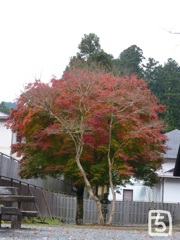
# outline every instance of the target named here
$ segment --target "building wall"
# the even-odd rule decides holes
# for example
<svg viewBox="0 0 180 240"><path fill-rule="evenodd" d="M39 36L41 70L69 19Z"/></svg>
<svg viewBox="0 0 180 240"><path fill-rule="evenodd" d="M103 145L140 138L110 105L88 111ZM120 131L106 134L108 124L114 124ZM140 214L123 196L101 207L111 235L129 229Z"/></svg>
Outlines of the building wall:
<svg viewBox="0 0 180 240"><path fill-rule="evenodd" d="M6 121L5 119L0 119L0 152L1 152L7 155L10 155L10 150L11 152L10 148L12 139L12 133L10 129L8 129L4 126Z"/></svg>
<svg viewBox="0 0 180 240"><path fill-rule="evenodd" d="M15 155L17 154L11 154L11 145L14 143L16 143L16 133L12 133L11 129L7 129L7 127L5 126L7 119L8 115L1 112L0 113L0 152L9 156L11 156L19 160L19 158Z"/></svg>
<svg viewBox="0 0 180 240"><path fill-rule="evenodd" d="M176 203L180 203L180 178L176 179L169 178L165 178L164 181L164 202Z"/></svg>
<svg viewBox="0 0 180 240"><path fill-rule="evenodd" d="M133 201L154 202L174 203L180 203L180 192L179 194L180 188L180 179L164 178L164 180L161 178L159 182L152 188L138 184L130 185L126 185L126 187L120 187L116 189L121 193L116 193L116 200L119 201L123 201L123 191L126 190L133 190ZM110 192L109 196L109 200L112 200L112 195ZM163 189L163 185L164 183L164 187Z"/></svg>
<svg viewBox="0 0 180 240"><path fill-rule="evenodd" d="M120 187L122 186L117 187L117 191L119 192L121 192L116 194L116 200L119 201L123 201L123 196L124 190L133 190L133 201L144 201L146 202L151 201L152 197L151 194L151 188L147 187L148 186L143 186L142 183L136 183L133 185L127 184L126 187ZM109 191L110 193L108 199L111 200L112 200L112 195L110 189Z"/></svg>
<svg viewBox="0 0 180 240"><path fill-rule="evenodd" d="M180 196L179 192L180 182L180 177L179 179L169 178L160 178L160 182L152 189L151 194L151 201L157 202L170 203L176 203L180 202Z"/></svg>

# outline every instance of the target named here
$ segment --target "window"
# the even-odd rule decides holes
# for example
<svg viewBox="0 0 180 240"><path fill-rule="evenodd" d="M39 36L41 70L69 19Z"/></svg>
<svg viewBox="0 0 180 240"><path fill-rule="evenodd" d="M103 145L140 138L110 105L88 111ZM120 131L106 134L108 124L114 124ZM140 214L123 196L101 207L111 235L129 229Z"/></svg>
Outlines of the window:
<svg viewBox="0 0 180 240"><path fill-rule="evenodd" d="M123 190L123 201L133 201L133 190Z"/></svg>

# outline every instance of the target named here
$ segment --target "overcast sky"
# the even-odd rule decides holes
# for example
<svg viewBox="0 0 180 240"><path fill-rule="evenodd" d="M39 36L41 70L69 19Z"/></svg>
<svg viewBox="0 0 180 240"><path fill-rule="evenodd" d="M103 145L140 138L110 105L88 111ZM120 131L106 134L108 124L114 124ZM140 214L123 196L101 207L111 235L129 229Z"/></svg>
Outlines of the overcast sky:
<svg viewBox="0 0 180 240"><path fill-rule="evenodd" d="M180 32L180 0L75 0L1 0L0 5L0 101L12 101L17 97L24 88L25 84L34 81L35 78L41 78L42 81L48 82L53 75L60 78L62 73L69 61L70 57L76 54L78 50L78 46L84 34L95 33L100 39L100 43L104 51L116 57L124 50L134 44L141 48L146 58L151 57L163 64L168 58L172 58L180 64L180 35L172 35L168 31Z"/></svg>

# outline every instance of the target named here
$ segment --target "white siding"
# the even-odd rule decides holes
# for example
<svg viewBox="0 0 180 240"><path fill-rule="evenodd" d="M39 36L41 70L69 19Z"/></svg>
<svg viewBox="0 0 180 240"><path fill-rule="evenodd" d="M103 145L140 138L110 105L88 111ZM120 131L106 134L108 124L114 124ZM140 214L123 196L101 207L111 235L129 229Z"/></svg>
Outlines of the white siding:
<svg viewBox="0 0 180 240"><path fill-rule="evenodd" d="M140 182L139 184L135 183L136 184L132 185L127 184L126 187L119 187L119 189L118 189L120 193L117 193L116 196L116 200L119 201L123 201L123 190L133 190L133 201L151 201L152 197L150 195L151 192L149 187L145 186L143 186ZM112 200L112 197L111 190L109 190L110 194L109 195L109 200Z"/></svg>
<svg viewBox="0 0 180 240"><path fill-rule="evenodd" d="M4 126L6 121L5 119L0 119L0 152L1 152L5 154L10 155L10 150L12 135L12 133L10 129L8 129Z"/></svg>
<svg viewBox="0 0 180 240"><path fill-rule="evenodd" d="M11 147L12 143L16 143L16 133L12 133L12 131L5 126L7 118L8 118L8 115L4 113L0 112L0 152L1 152L9 156L11 156L17 159L20 159L18 158L17 158L16 154L11 155Z"/></svg>
<svg viewBox="0 0 180 240"><path fill-rule="evenodd" d="M180 204L180 179L176 179L166 178L164 180L164 202L177 203L179 202Z"/></svg>

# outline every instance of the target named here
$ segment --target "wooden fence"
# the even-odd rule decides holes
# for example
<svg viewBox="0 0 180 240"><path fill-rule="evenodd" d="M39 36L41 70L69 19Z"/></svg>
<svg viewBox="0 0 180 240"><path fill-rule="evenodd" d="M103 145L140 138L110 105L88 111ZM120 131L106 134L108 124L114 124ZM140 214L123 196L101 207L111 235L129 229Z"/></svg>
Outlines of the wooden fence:
<svg viewBox="0 0 180 240"><path fill-rule="evenodd" d="M56 179L51 177L47 177L43 179L42 178L38 178L34 179L35 178L27 179L22 179L19 175L18 173L19 169L19 165L18 161L13 158L2 153L0 153L0 176L5 178L14 180L20 183L27 184L25 185L30 185L53 191L60 193L63 193L69 195L73 195L72 189L72 185L69 183L68 182L66 183L60 179Z"/></svg>
<svg viewBox="0 0 180 240"><path fill-rule="evenodd" d="M76 213L76 205L77 201L76 196L71 196L66 194L61 191L71 186L65 186L63 182L59 180L50 178L46 179L45 184L43 179L21 179L18 174L18 162L13 159L2 154L0 154L0 186L14 186L18 188L19 194L26 195L33 195L37 197L37 203L33 205L29 203L23 203L22 208L33 211L34 210L39 210L41 219L48 217L52 219L56 218L63 222L68 223L75 223ZM116 206L115 213L112 224L120 226L121 225L147 224L148 220L148 213L150 209L163 210L170 211L174 223L180 221L180 204L171 203L167 203L141 202L127 202L117 201ZM84 214L83 218L85 223L98 223L98 217L95 202L89 199L84 199ZM108 219L111 207L110 203L107 210L106 219Z"/></svg>
<svg viewBox="0 0 180 240"><path fill-rule="evenodd" d="M71 223L75 223L76 213L76 197L72 190L72 185L66 181L66 183L61 180L56 179L49 177L42 179L41 178L35 179L23 179L18 175L19 163L15 159L8 156L0 152L0 186L13 186L18 188L18 193L22 195L32 195L36 197L37 201L35 205L28 203L22 203L22 209L31 210L39 210L41 219L48 217L52 219L57 218L61 221Z"/></svg>
<svg viewBox="0 0 180 240"><path fill-rule="evenodd" d="M29 203L23 203L21 204L22 210L36 211L38 210L40 214L40 219L42 220L46 218L57 219L62 222L71 223L75 223L76 215L76 197L54 192L38 187L21 183L19 182L14 181L10 181L7 179L1 177L0 180L0 186L13 186L18 188L18 193L22 195L31 195L36 196L37 200L35 204Z"/></svg>
<svg viewBox="0 0 180 240"><path fill-rule="evenodd" d="M148 222L148 216L149 210L166 210L170 212L174 223L180 221L180 204L178 203L166 203L144 202L138 202L124 201L126 202L121 201L117 201L116 203L116 207L114 217L112 223L114 225L130 225L143 224L147 224ZM96 208L96 206L93 200L87 199L89 200L84 200L84 223L96 223L98 222L98 218ZM108 219L110 212L111 208L111 204L109 204L108 207L106 216L106 220Z"/></svg>

